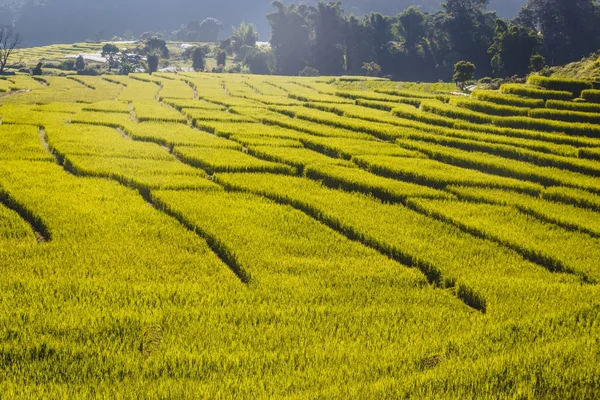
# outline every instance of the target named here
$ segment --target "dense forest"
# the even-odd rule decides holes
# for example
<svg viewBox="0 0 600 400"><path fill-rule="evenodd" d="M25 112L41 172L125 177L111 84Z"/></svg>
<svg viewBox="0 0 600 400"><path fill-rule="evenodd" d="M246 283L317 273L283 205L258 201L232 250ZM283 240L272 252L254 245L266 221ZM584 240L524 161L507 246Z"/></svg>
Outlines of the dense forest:
<svg viewBox="0 0 600 400"><path fill-rule="evenodd" d="M25 45L30 46L57 43L70 43L98 37L109 39L116 35L122 36L130 33L137 36L146 31L162 31L174 29L192 19L202 20L208 17L213 17L223 22L224 26L228 28L244 20L255 24L262 40L268 40L270 36L270 29L265 15L272 10L271 0L172 0L166 1L148 0L144 1L136 0L125 1L115 0L0 0L0 24L14 23L23 36ZM379 12L385 15L395 15L412 5L416 5L424 12L434 12L441 9L440 0L348 0L344 2L345 12L362 15L372 12ZM514 17L525 0L491 0L489 8L497 11L498 15L508 18ZM315 0L303 2L307 4L317 4ZM231 32L227 29L221 33L225 36Z"/></svg>

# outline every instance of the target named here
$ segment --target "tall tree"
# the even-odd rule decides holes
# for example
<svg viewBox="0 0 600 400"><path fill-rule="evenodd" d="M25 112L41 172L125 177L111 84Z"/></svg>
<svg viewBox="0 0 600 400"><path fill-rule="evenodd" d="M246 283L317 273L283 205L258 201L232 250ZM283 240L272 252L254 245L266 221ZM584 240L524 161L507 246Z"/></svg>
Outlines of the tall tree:
<svg viewBox="0 0 600 400"><path fill-rule="evenodd" d="M525 76L529 71L531 58L538 53L541 47L542 41L535 31L506 22L499 18L496 23L496 34L494 38L494 42L489 51L492 56L491 64L496 75L501 76L510 76L514 75Z"/></svg>
<svg viewBox="0 0 600 400"><path fill-rule="evenodd" d="M319 2L314 13L311 18L314 28L313 65L323 75L339 75L343 73L345 69L344 51L342 34L344 21L343 11L341 7L341 1L327 3Z"/></svg>
<svg viewBox="0 0 600 400"><path fill-rule="evenodd" d="M496 15L485 11L490 0L448 0L442 4L445 13L444 26L450 40L452 48L459 53L462 59L469 61L481 66L478 70L484 74L491 72L490 61L487 51L492 44L494 34Z"/></svg>
<svg viewBox="0 0 600 400"><path fill-rule="evenodd" d="M543 54L550 65L564 64L588 55L600 47L600 7L596 0L528 0L520 12L517 21L522 25L537 28L542 34L544 39Z"/></svg>
<svg viewBox="0 0 600 400"><path fill-rule="evenodd" d="M4 73L6 67L10 58L13 54L15 49L20 45L21 41L20 34L15 32L12 26L0 26L0 74Z"/></svg>
<svg viewBox="0 0 600 400"><path fill-rule="evenodd" d="M275 59L275 72L284 75L296 75L304 68L308 65L311 57L310 51L311 47L311 33L308 18L310 12L309 7L302 5L298 6L294 4L286 6L280 1L273 1L272 4L277 10L267 15L267 19L271 27L271 38L270 43L274 53Z"/></svg>

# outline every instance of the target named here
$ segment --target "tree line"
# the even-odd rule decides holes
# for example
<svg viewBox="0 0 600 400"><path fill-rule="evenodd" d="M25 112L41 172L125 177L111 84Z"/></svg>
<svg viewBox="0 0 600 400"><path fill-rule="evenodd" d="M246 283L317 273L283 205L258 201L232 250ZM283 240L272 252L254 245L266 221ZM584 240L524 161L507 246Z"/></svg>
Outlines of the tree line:
<svg viewBox="0 0 600 400"><path fill-rule="evenodd" d="M461 60L473 63L477 68L477 75L495 77L523 76L533 70L539 70L546 65L561 65L584 57L600 48L600 7L596 0L527 0L514 20L501 19L495 11L487 11L489 0L445 0L439 12L425 13L415 7L410 7L394 17L374 12L362 17L345 14L342 2L321 2L314 6L299 4L286 5L278 0L272 3L275 10L266 16L271 29L272 73L287 75L310 74L333 75L351 75L378 74L399 80L416 81L450 80L454 72L454 65Z"/></svg>

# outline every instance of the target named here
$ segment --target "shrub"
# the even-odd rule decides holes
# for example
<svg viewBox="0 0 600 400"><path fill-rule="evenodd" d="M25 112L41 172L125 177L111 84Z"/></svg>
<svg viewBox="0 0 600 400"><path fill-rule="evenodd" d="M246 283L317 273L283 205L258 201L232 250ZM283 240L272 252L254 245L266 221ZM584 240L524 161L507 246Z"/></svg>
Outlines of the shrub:
<svg viewBox="0 0 600 400"><path fill-rule="evenodd" d="M475 74L476 68L474 64L470 62L466 61L460 61L454 65L454 73L453 80L461 90L464 90L467 82L473 80Z"/></svg>
<svg viewBox="0 0 600 400"><path fill-rule="evenodd" d="M75 67L77 71L82 71L84 70L86 66L84 58L80 55L81 56L78 56L75 62Z"/></svg>
<svg viewBox="0 0 600 400"><path fill-rule="evenodd" d="M196 47L198 48L195 48L192 54L192 60L193 58L192 65L193 69L197 71L201 71L205 69L205 55L204 50L200 47Z"/></svg>
<svg viewBox="0 0 600 400"><path fill-rule="evenodd" d="M592 84L586 81L562 78L552 78L536 75L531 75L528 80L528 84L539 86L548 90L561 91L567 91L573 93L573 97L579 97L582 91L592 89Z"/></svg>
<svg viewBox="0 0 600 400"><path fill-rule="evenodd" d="M43 73L42 69L43 63L41 62L40 61L32 71L32 75L37 76L41 76Z"/></svg>
<svg viewBox="0 0 600 400"><path fill-rule="evenodd" d="M216 60L217 60L217 65L220 66L226 66L227 52L222 50L218 52Z"/></svg>
<svg viewBox="0 0 600 400"><path fill-rule="evenodd" d="M152 53L148 54L147 58L148 70L149 74L151 74L158 71L159 58L158 54Z"/></svg>

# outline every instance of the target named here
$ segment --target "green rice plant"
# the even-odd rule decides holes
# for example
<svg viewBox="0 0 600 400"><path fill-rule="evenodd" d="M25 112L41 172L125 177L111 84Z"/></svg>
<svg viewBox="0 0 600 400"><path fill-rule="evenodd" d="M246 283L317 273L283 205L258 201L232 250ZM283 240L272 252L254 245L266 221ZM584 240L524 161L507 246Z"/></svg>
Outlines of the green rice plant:
<svg viewBox="0 0 600 400"><path fill-rule="evenodd" d="M162 88L160 91L159 96L161 100L168 99L175 99L192 100L195 98L194 91L191 86L183 81L179 80L162 80Z"/></svg>
<svg viewBox="0 0 600 400"><path fill-rule="evenodd" d="M312 136L304 136L299 139L306 147L335 158L341 158L349 160L354 156L363 155L388 155L400 157L425 157L417 152L406 150L392 143L375 140L354 139L346 138L331 138Z"/></svg>
<svg viewBox="0 0 600 400"><path fill-rule="evenodd" d="M569 101L549 100L546 104L546 108L552 109L573 111L580 112L596 113L600 113L600 104L593 104L581 102Z"/></svg>
<svg viewBox="0 0 600 400"><path fill-rule="evenodd" d="M488 133L431 126L418 126L415 128L399 128L396 132L396 137L427 141L446 144L468 142L467 146L473 146L469 148L489 149L491 151L501 151L506 148L511 153L520 154L522 149L526 149L548 154L571 157L579 157L580 149L573 146L557 144L531 139L525 139Z"/></svg>
<svg viewBox="0 0 600 400"><path fill-rule="evenodd" d="M514 179L492 175L472 169L446 164L435 160L414 158L401 158L390 156L360 156L352 159L357 165L373 173L386 177L432 187L438 189L443 189L451 185L459 185L479 187L504 188L529 193L541 193L543 187L534 183L521 181Z"/></svg>
<svg viewBox="0 0 600 400"><path fill-rule="evenodd" d="M323 124L306 119L294 118L286 117L276 113L275 114L262 117L262 122L266 124L278 126L288 129L316 136L327 137L341 137L367 140L372 139L372 136L368 134L351 130Z"/></svg>
<svg viewBox="0 0 600 400"><path fill-rule="evenodd" d="M53 161L52 157L40 145L40 139L38 135L39 129L36 127L28 125L20 125L2 124L0 127L0 158L0 162L5 162L9 160Z"/></svg>
<svg viewBox="0 0 600 400"><path fill-rule="evenodd" d="M231 135L230 138L233 141L238 142L245 147L258 146L290 147L297 148L302 148L304 147L303 143L298 140L294 139L289 139L263 135L245 134L238 134L236 135Z"/></svg>
<svg viewBox="0 0 600 400"><path fill-rule="evenodd" d="M83 111L80 113L76 114L71 118L70 122L76 124L81 124L98 125L107 126L115 128L126 126L129 124L133 123L130 115L122 113L100 112Z"/></svg>
<svg viewBox="0 0 600 400"><path fill-rule="evenodd" d="M500 88L500 93L507 94L516 95L529 98L540 99L545 101L550 100L571 100L574 96L572 92L566 91L562 91L546 90L520 84L503 84Z"/></svg>
<svg viewBox="0 0 600 400"><path fill-rule="evenodd" d="M131 141L126 141L121 133L115 129L110 127L79 124L71 124L63 126L52 126L45 129L45 137L51 150L57 155L59 159L63 159L65 155L80 156L93 156L100 155L107 158L117 157L122 158L163 160L173 160L172 156L164 151L158 146L148 143L142 143Z"/></svg>
<svg viewBox="0 0 600 400"><path fill-rule="evenodd" d="M547 109L534 109L529 112L529 116L533 118L539 118L551 120L555 120L564 122L581 123L600 124L600 113L592 113L564 110L560 110L545 108Z"/></svg>
<svg viewBox="0 0 600 400"><path fill-rule="evenodd" d="M587 101L591 103L600 103L600 90L596 90L592 89L590 90L585 90L581 93L581 97Z"/></svg>
<svg viewBox="0 0 600 400"><path fill-rule="evenodd" d="M117 101L105 101L103 102L99 102L83 106L82 111L100 112L104 112L125 113L129 115L130 111L128 103Z"/></svg>
<svg viewBox="0 0 600 400"><path fill-rule="evenodd" d="M258 102L265 105L279 105L283 106L294 105L302 105L302 102L288 97L284 97L271 95L264 95L255 93L253 94L247 94L242 97L254 101Z"/></svg>
<svg viewBox="0 0 600 400"><path fill-rule="evenodd" d="M511 160L499 156L483 153L453 149L438 145L399 139L398 143L409 149L419 151L436 160L456 166L465 168L469 168L486 173L517 179L524 183L529 182L547 186L560 185L588 190L600 193L600 179L595 177L552 167L544 167L521 161ZM539 194L539 190L522 191L534 194Z"/></svg>
<svg viewBox="0 0 600 400"><path fill-rule="evenodd" d="M247 98L241 97L235 97L227 95L225 92L217 94L207 94L203 92L198 93L199 98L215 104L221 105L227 107L262 107L265 105L258 101Z"/></svg>
<svg viewBox="0 0 600 400"><path fill-rule="evenodd" d="M494 315L505 315L524 311L523 307L531 307L530 301L523 298L545 298L548 294L538 290L543 287L552 287L563 279L570 281L576 280L565 276L554 277L548 270L524 260L515 253L490 242L476 238L438 221L426 217L399 205L387 205L363 195L346 193L326 188L307 179L263 174L217 174L215 180L228 188L261 194L285 204L290 204L306 212L340 231L357 238L394 258L406 260L406 264L420 268L432 280L442 287L455 287L457 296L467 303ZM347 213L348 209L361 210L355 213ZM524 285L521 290L517 289L520 285ZM526 286L532 290L523 290ZM552 296L558 294L554 290Z"/></svg>
<svg viewBox="0 0 600 400"><path fill-rule="evenodd" d="M225 111L211 110L199 109L195 108L189 109L185 108L180 111L192 120L195 126L200 123L206 121L211 121L233 123L244 123L253 122L255 121L251 118Z"/></svg>
<svg viewBox="0 0 600 400"><path fill-rule="evenodd" d="M449 190L460 198L466 200L493 204L514 206L522 212L533 216L545 222L555 224L563 228L576 231L590 235L597 238L600 238L600 215L596 212L584 209L571 205L562 204L526 195L501 190L458 187L450 187Z"/></svg>
<svg viewBox="0 0 600 400"><path fill-rule="evenodd" d="M425 112L426 112L454 119L461 119L472 123L483 124L490 124L494 121L494 117L480 112L471 111L470 109L466 109L442 103L422 102L420 109Z"/></svg>
<svg viewBox="0 0 600 400"><path fill-rule="evenodd" d="M436 198L440 199L453 198L448 193L425 186L400 181L376 175L355 167L329 164L312 164L305 168L304 174L311 179L319 181L329 187L337 189L342 189L349 192L360 192L368 194L387 202L403 202L408 198L413 197Z"/></svg>
<svg viewBox="0 0 600 400"><path fill-rule="evenodd" d="M129 102L136 101L155 101L161 88L161 87L155 83L142 81L133 79L129 79L127 82L127 87L119 94L118 100L123 101Z"/></svg>
<svg viewBox="0 0 600 400"><path fill-rule="evenodd" d="M207 189L214 190L219 188L206 178L206 172L184 164L173 158L169 161L152 159L72 155L64 155L64 168L77 175L107 178L115 180L125 185L146 191L157 189L188 190Z"/></svg>
<svg viewBox="0 0 600 400"><path fill-rule="evenodd" d="M176 146L182 145L185 146L192 146L222 148L239 149L241 150L242 146L236 142L203 132L184 124L176 124L161 122L146 122L138 124L129 124L123 127L128 136L136 140L153 142L171 149Z"/></svg>
<svg viewBox="0 0 600 400"><path fill-rule="evenodd" d="M475 112L499 116L529 116L529 109L524 107L520 107L496 104L492 102L458 98L450 98L450 104L458 107L468 109Z"/></svg>
<svg viewBox="0 0 600 400"><path fill-rule="evenodd" d="M375 93L386 94L395 97L411 98L422 99L437 99L446 102L448 101L449 97L445 95L414 91L402 90L395 90L397 89L392 90L386 89L375 89Z"/></svg>
<svg viewBox="0 0 600 400"><path fill-rule="evenodd" d="M189 146L176 146L173 150L173 154L186 163L205 170L210 174L217 172L269 172L287 174L295 174L296 170L288 165L262 160L237 150L225 148L193 147Z"/></svg>
<svg viewBox="0 0 600 400"><path fill-rule="evenodd" d="M512 117L503 117L494 119L494 124L502 127L519 128L539 131L554 132L562 132L569 135L582 136L586 136L596 138L600 138L600 127L596 125L588 123L571 123L538 118Z"/></svg>
<svg viewBox="0 0 600 400"><path fill-rule="evenodd" d="M2 124L8 124L31 125L33 126L42 127L49 125L58 125L63 124L68 121L73 117L73 113L33 111L34 107L23 105L18 105L5 105L0 108L0 115L2 115Z"/></svg>
<svg viewBox="0 0 600 400"><path fill-rule="evenodd" d="M354 100L346 99L336 96L327 94L311 93L304 93L292 92L288 93L288 97L302 102L319 103L345 104L352 104Z"/></svg>
<svg viewBox="0 0 600 400"><path fill-rule="evenodd" d="M474 140L455 138L440 135L423 133L415 133L411 132L406 135L407 139L422 141L447 147L451 147L467 151L487 153L519 161L524 161L533 164L541 166L553 167L570 171L577 172L594 176L600 176L600 165L596 162L586 160L582 160L575 157L566 157L552 154L548 154L508 145L484 143Z"/></svg>
<svg viewBox="0 0 600 400"><path fill-rule="evenodd" d="M471 96L476 99L482 101L502 105L523 108L544 108L544 99L531 99L523 98L518 96L501 93L497 91L477 89L472 92Z"/></svg>
<svg viewBox="0 0 600 400"><path fill-rule="evenodd" d="M155 101L134 101L132 104L137 119L141 122L151 121L158 122L170 122L187 124L188 119L179 112L160 103Z"/></svg>
<svg viewBox="0 0 600 400"><path fill-rule="evenodd" d="M248 149L248 153L258 158L266 160L289 165L295 168L301 175L306 167L312 164L339 165L353 165L349 161L332 158L312 150L304 148L281 148L269 146L253 146Z"/></svg>
<svg viewBox="0 0 600 400"><path fill-rule="evenodd" d="M407 104L417 108L419 108L422 100L418 99L413 99L407 98L409 99L402 99L401 101L393 102L389 102L366 100L356 100L356 105L390 112L397 107L398 103Z"/></svg>
<svg viewBox="0 0 600 400"><path fill-rule="evenodd" d="M220 111L224 111L227 107L220 105L201 100L186 99L174 98L166 98L161 100L162 102L180 111L183 109L199 109Z"/></svg>
<svg viewBox="0 0 600 400"><path fill-rule="evenodd" d="M579 156L582 158L593 160L600 161L600 148L581 148L583 149L579 149Z"/></svg>
<svg viewBox="0 0 600 400"><path fill-rule="evenodd" d="M547 200L569 204L599 212L600 212L600 196L591 193L587 191L569 187L549 187L542 193L542 197Z"/></svg>
<svg viewBox="0 0 600 400"><path fill-rule="evenodd" d="M63 103L57 102L53 103L31 106L31 111L36 111L48 113L68 113L75 114L81 111L86 106L81 103Z"/></svg>
<svg viewBox="0 0 600 400"><path fill-rule="evenodd" d="M573 97L579 97L582 91L592 89L593 87L592 83L588 81L564 78L548 77L537 75L530 75L527 82L531 85L539 86L546 89L556 91L567 91L573 93Z"/></svg>
<svg viewBox="0 0 600 400"><path fill-rule="evenodd" d="M69 78L77 81L86 86L94 90L97 94L101 94L102 97L108 99L113 100L117 98L123 89L123 86L119 84L113 83L103 79L99 76L89 76L79 75L76 77Z"/></svg>
<svg viewBox="0 0 600 400"><path fill-rule="evenodd" d="M596 282L600 277L600 271L593 261L600 251L599 240L580 233L569 231L546 222L539 221L534 217L519 212L514 207L460 202L445 200L412 199L408 202L414 207L433 216L453 223L484 238L493 240L513 249L552 271L565 272L580 276L584 282Z"/></svg>

